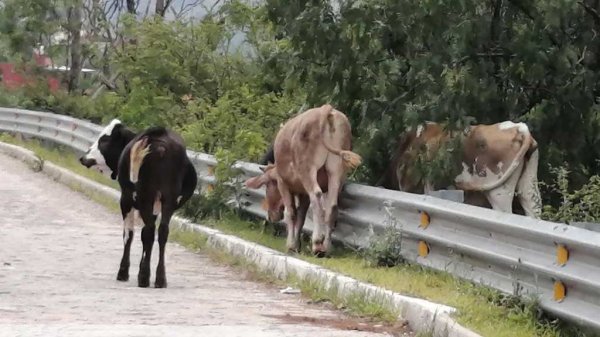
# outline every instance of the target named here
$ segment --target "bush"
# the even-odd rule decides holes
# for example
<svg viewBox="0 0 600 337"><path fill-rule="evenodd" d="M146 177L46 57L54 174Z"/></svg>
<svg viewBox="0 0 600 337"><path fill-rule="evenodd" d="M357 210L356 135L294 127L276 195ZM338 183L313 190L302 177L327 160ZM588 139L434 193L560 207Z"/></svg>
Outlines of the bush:
<svg viewBox="0 0 600 337"><path fill-rule="evenodd" d="M74 95L70 95L64 91L50 92L47 86L44 82L37 82L26 86L18 90L12 90L0 89L0 106L11 107L51 112L88 120L100 124L112 118L116 117L115 113L120 105L121 99L114 93L106 93L93 100L86 96Z"/></svg>
<svg viewBox="0 0 600 337"><path fill-rule="evenodd" d="M402 227L386 207L386 212L388 212L388 219L385 224L385 228L383 232L379 234L375 234L370 237L369 243L366 247L359 250L360 254L367 263L372 266L391 267L404 262L401 251L403 238Z"/></svg>
<svg viewBox="0 0 600 337"><path fill-rule="evenodd" d="M552 168L551 171L556 177L556 182L542 185L548 192L559 196L560 202L556 207L549 205L544 206L542 217L547 220L567 223L575 221L588 222L600 222L600 176L596 175L591 176L588 182L584 184L581 188L572 191L569 182L570 171L566 165L558 168Z"/></svg>
<svg viewBox="0 0 600 337"><path fill-rule="evenodd" d="M201 99L193 103L188 104L185 111L190 115L196 116L196 120L181 128L182 133L191 148L214 154L220 149L230 150L234 158L241 160L256 160L263 154L281 123L294 113L300 104L298 99L272 93L263 94L252 89L248 86L243 86L234 92L228 92L213 104Z"/></svg>

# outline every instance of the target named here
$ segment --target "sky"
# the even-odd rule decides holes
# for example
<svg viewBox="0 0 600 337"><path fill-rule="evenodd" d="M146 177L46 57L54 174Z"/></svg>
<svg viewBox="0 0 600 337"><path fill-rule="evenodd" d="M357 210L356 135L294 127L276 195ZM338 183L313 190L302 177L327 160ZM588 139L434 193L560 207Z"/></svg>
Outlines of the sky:
<svg viewBox="0 0 600 337"><path fill-rule="evenodd" d="M206 15L209 10L217 11L226 0L173 0L165 16L165 20L174 20L179 13L185 12L184 18L191 18L200 19ZM140 18L153 14L155 10L156 0L138 0L138 5L136 11ZM234 50L243 45L244 39L244 34L240 32L234 35L230 44L230 48ZM126 12L126 0L120 0L120 7L119 12ZM245 0L248 2L255 3L260 0ZM115 20L119 17L116 15L111 19Z"/></svg>
<svg viewBox="0 0 600 337"><path fill-rule="evenodd" d="M222 0L174 0L171 4L168 11L165 16L166 19L172 19L175 17L175 13L179 13L183 10L187 8L186 17L200 18L206 15L207 9L214 8L214 10L218 9L224 1ZM138 7L137 9L138 15L143 16L147 13L152 13L154 12L156 0L138 0Z"/></svg>

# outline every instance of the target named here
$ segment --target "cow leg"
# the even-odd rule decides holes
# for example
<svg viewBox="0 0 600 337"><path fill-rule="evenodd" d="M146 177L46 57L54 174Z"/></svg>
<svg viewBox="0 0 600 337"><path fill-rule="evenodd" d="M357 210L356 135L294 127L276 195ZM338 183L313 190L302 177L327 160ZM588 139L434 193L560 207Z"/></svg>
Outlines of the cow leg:
<svg viewBox="0 0 600 337"><path fill-rule="evenodd" d="M296 208L294 198L292 195L291 205L288 209L287 205L285 208L286 210L285 212L284 221L286 225L287 236L286 245L288 252L293 252L300 253L300 247L297 243L296 233L295 229L295 225L297 218ZM289 208L292 211L288 211Z"/></svg>
<svg viewBox="0 0 600 337"><path fill-rule="evenodd" d="M306 195L298 195L298 206L296 212L296 217L293 225L294 237L294 243L297 250L299 252L301 248L301 235L303 227L305 223L306 218L309 206L310 206L310 198Z"/></svg>
<svg viewBox="0 0 600 337"><path fill-rule="evenodd" d="M152 214L152 207L148 209L140 210L140 214L143 220L144 224L141 235L141 238L143 246L143 251L140 263L140 267L138 275L138 287L148 287L150 282L150 263L155 234L155 228L156 216Z"/></svg>
<svg viewBox="0 0 600 337"><path fill-rule="evenodd" d="M169 225L171 217L174 211L173 205L167 205L163 203L161 214L161 219L158 231L159 255L159 261L157 266L155 284L155 288L166 288L167 284L165 264L165 252L166 244L168 239L169 231Z"/></svg>
<svg viewBox="0 0 600 337"><path fill-rule="evenodd" d="M133 207L133 199L130 193L123 192L120 199L120 206L123 218L123 231L124 249L117 277L117 280L122 281L128 281L129 277L130 257L130 250L134 234L134 225L138 215L136 210Z"/></svg>
<svg viewBox="0 0 600 337"><path fill-rule="evenodd" d="M313 168L309 167L300 167L299 170L300 176L300 180L302 183L305 190L308 194L311 202L313 206L313 220L317 224L324 223L324 202L323 193L318 183L317 178L317 170Z"/></svg>
<svg viewBox="0 0 600 337"><path fill-rule="evenodd" d="M541 214L541 198L538 184L537 175L539 156L539 151L536 149L531 155L525 166L518 183L517 188L520 203L527 216L535 218L539 218Z"/></svg>
<svg viewBox="0 0 600 337"><path fill-rule="evenodd" d="M504 184L492 190L485 192L486 197L493 209L503 212L512 213L512 205L513 199L515 195L515 189L523 167L523 163L516 169L511 177L506 180Z"/></svg>
<svg viewBox="0 0 600 337"><path fill-rule="evenodd" d="M287 233L287 238L286 245L288 252L293 252L300 253L300 245L297 244L296 233L295 229L294 229L297 217L296 208L296 204L293 194L286 194L289 196L283 197L282 193L283 202L285 206L285 213L283 221L285 222L285 226Z"/></svg>
<svg viewBox="0 0 600 337"><path fill-rule="evenodd" d="M328 177L328 190L326 200L324 204L324 221L318 224L315 224L315 230L313 231L312 244L312 253L322 258L328 251L331 245L331 234L336 223L338 212L338 197L341 190L343 178L345 173L340 157L334 157L333 158L329 158L326 164Z"/></svg>
<svg viewBox="0 0 600 337"><path fill-rule="evenodd" d="M299 252L299 247L296 243L297 241L295 235L295 222L297 217L294 196L289 190L285 183L279 183L278 187L282 200L285 210L284 217L284 221L286 225L287 236L286 247L289 252Z"/></svg>

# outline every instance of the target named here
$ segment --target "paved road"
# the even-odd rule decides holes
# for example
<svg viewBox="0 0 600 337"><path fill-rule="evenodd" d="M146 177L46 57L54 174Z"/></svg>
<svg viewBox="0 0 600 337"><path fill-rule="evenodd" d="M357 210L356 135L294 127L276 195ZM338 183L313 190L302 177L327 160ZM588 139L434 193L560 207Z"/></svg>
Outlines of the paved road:
<svg viewBox="0 0 600 337"><path fill-rule="evenodd" d="M121 221L118 215L40 174L31 171L21 163L0 154L0 336L145 336L200 336L207 337L242 336L246 337L319 336L368 337L385 336L379 331L350 331L354 326L368 329L374 326L355 322L342 314L319 305L309 304L298 295L283 295L274 287L249 280L228 267L216 264L203 255L190 252L174 243L167 245L167 269L169 284L168 289L138 288L136 282L141 247L138 228L132 251L131 280L124 284L115 279L122 250ZM153 276L157 260L153 259ZM290 314L286 319L277 316Z"/></svg>

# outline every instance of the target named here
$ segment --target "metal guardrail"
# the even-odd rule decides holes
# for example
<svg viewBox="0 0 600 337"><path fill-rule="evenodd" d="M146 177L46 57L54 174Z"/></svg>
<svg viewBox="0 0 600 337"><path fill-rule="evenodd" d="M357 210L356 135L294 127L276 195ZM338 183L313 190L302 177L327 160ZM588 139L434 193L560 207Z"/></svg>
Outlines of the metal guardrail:
<svg viewBox="0 0 600 337"><path fill-rule="evenodd" d="M334 234L335 239L354 246L366 246L373 234L382 233L387 226L396 226L402 233L401 253L407 260L489 286L506 293L536 298L544 309L556 315L596 329L600 329L600 233L558 223L554 223L453 202L428 196L411 194L356 184L347 184L341 196L339 222ZM66 145L79 152L85 151L95 140L102 127L74 118L48 113L16 109L0 108L0 130L24 134ZM212 155L187 151L197 170L203 189L209 189L216 181L212 172L217 162ZM267 213L260 207L265 190L249 190L239 187L236 201L238 206L251 213L265 218ZM239 182L261 173L257 164L239 162L234 165L240 171ZM309 231L313 228L309 215L305 228Z"/></svg>

